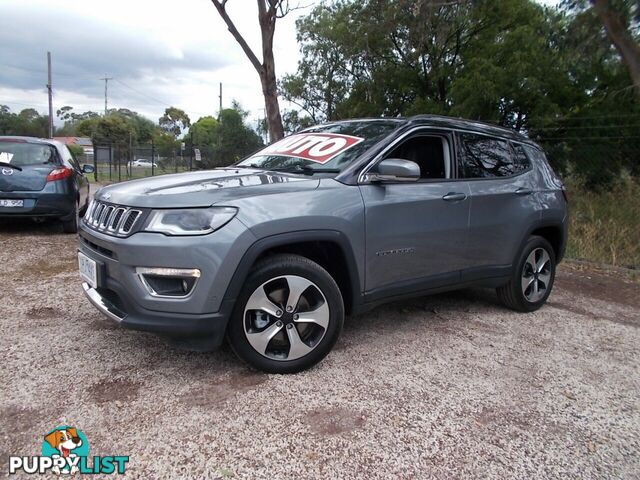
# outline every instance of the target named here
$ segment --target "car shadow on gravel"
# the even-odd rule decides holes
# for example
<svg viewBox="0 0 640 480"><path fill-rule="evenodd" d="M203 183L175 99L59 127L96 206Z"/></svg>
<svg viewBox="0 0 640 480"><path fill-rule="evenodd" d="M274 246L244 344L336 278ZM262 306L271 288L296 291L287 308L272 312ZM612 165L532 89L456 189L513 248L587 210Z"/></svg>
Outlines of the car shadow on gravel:
<svg viewBox="0 0 640 480"><path fill-rule="evenodd" d="M62 226L60 222L53 220L35 221L31 219L0 219L0 234L21 235L39 235L62 234Z"/></svg>

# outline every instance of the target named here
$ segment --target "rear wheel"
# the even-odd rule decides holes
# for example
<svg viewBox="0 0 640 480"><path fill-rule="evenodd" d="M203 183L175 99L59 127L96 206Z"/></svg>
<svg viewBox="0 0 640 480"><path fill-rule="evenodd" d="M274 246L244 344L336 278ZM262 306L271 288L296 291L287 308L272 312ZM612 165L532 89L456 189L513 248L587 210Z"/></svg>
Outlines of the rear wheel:
<svg viewBox="0 0 640 480"><path fill-rule="evenodd" d="M75 205L74 209L70 216L69 220L62 220L62 227L64 233L78 233L79 214L79 210L77 205Z"/></svg>
<svg viewBox="0 0 640 480"><path fill-rule="evenodd" d="M271 373L293 373L309 368L323 359L335 344L342 328L344 317L344 307L340 290L331 275L319 265L307 258L295 255L275 255L258 263L252 272L239 297L228 328L228 335L232 348L240 358L255 368Z"/></svg>
<svg viewBox="0 0 640 480"><path fill-rule="evenodd" d="M547 240L539 236L531 236L528 240L520 254L511 279L507 284L497 289L498 297L503 304L512 309L524 312L530 312L539 309L546 301L551 292L555 278L556 262L555 252Z"/></svg>

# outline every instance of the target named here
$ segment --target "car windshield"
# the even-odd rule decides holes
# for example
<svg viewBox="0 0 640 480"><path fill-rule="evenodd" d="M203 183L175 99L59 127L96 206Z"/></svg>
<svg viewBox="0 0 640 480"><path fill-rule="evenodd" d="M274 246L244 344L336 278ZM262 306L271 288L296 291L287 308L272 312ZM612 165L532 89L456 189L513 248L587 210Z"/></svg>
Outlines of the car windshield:
<svg viewBox="0 0 640 480"><path fill-rule="evenodd" d="M399 121L390 119L386 120L352 121L338 122L311 128L299 133L294 134L276 142L238 163L236 165L280 171L303 172L329 172L336 173L340 171L364 152L401 125Z"/></svg>
<svg viewBox="0 0 640 480"><path fill-rule="evenodd" d="M9 163L16 166L23 167L21 166L55 163L55 156L54 149L51 145L32 143L22 142L0 141L0 163Z"/></svg>

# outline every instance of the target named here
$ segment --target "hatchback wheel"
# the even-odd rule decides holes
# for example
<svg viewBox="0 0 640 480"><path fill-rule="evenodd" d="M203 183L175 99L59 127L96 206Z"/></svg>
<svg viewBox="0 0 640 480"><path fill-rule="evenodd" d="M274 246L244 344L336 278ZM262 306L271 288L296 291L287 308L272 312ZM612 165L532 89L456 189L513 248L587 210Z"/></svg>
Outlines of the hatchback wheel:
<svg viewBox="0 0 640 480"><path fill-rule="evenodd" d="M313 366L325 357L334 345L340 333L344 317L343 300L338 286L329 273L316 263L304 257L293 255L276 255L262 261L254 268L239 297L228 330L228 336L232 347L239 357L255 368L272 373L294 373Z"/></svg>
<svg viewBox="0 0 640 480"><path fill-rule="evenodd" d="M511 279L507 284L497 289L498 298L508 307L518 311L529 312L534 311L541 307L546 301L551 292L555 278L556 260L554 251L548 241L538 236L531 236L520 254Z"/></svg>
<svg viewBox="0 0 640 480"><path fill-rule="evenodd" d="M71 215L69 220L63 220L62 223L63 233L78 233L79 215L79 210L77 205L76 205Z"/></svg>

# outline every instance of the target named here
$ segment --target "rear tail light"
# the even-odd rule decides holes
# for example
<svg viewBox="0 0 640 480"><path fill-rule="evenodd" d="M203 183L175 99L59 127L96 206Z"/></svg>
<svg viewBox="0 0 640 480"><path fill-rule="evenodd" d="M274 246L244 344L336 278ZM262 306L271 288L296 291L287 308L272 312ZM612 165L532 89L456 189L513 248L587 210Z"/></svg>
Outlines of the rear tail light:
<svg viewBox="0 0 640 480"><path fill-rule="evenodd" d="M46 180L47 182L60 180L71 176L73 172L71 168L65 168L57 168L53 170L47 175Z"/></svg>

